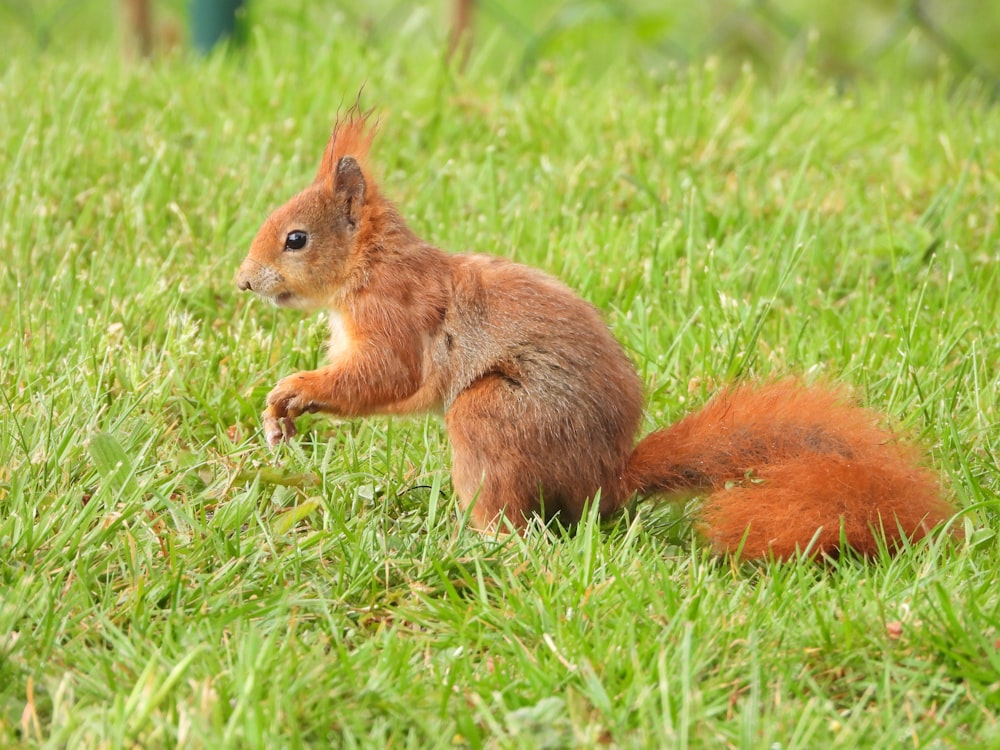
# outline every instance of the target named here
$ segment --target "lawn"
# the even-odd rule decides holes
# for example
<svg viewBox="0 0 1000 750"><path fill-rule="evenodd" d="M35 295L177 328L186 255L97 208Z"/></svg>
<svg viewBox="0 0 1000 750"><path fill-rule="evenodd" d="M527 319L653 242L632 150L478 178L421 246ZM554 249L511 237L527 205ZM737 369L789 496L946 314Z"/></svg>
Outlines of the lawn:
<svg viewBox="0 0 1000 750"><path fill-rule="evenodd" d="M103 42L32 47L10 24L0 33L13 51L0 70L0 746L49 747L985 747L1000 744L1000 430L1000 114L987 83L942 69L928 78L885 64L878 75L846 81L816 71L807 56L767 79L714 58L685 66L552 44L528 65L503 34L484 32L464 72L444 64L439 16L397 5L391 31L359 33L356 16L301 2L293 13L261 0L246 49L202 60L175 50L149 62L125 62L96 10L69 19ZM267 212L311 181L334 118L362 89L381 122L372 163L415 231L443 248L503 255L553 272L603 310L648 386L646 430L684 415L729 381L793 374L842 382L924 446L960 512L952 524L962 537L940 536L876 561L748 563L712 557L679 509L640 502L612 524L588 519L573 534L537 528L523 538L485 538L465 528L450 484L447 442L440 419L300 420L300 438L272 452L258 428L265 395L280 377L323 361L323 318L271 307L234 288L235 270Z"/></svg>

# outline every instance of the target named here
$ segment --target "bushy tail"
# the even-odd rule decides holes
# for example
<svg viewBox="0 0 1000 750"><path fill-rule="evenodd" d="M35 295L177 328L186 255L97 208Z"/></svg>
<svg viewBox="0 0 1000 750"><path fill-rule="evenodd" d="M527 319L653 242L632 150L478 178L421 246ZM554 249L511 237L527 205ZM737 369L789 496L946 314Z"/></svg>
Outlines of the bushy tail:
<svg viewBox="0 0 1000 750"><path fill-rule="evenodd" d="M892 550L903 537L918 539L955 512L943 498L936 474L922 465L920 451L879 426L879 415L852 404L842 391L805 386L788 380L763 385L739 385L719 395L703 409L643 439L632 453L626 478L632 490L644 495L708 493L699 511L699 528L719 554L741 550L744 557L788 557L808 547L814 553L836 554L843 540L865 556L875 554L881 537Z"/></svg>

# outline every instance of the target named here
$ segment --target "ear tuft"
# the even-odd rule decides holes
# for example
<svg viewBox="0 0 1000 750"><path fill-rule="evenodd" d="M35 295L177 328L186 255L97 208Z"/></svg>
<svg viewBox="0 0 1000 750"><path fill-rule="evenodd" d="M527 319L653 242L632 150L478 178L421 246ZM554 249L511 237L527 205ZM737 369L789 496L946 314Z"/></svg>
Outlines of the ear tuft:
<svg viewBox="0 0 1000 750"><path fill-rule="evenodd" d="M356 229L360 219L361 209L365 202L366 192L366 184L363 170L359 162L352 156L342 156L337 163L333 183L333 189L338 213L352 229Z"/></svg>
<svg viewBox="0 0 1000 750"><path fill-rule="evenodd" d="M316 178L317 181L325 181L330 179L334 173L341 157L352 156L364 166L377 129L377 121L369 122L374 110L362 111L357 101L343 117L338 117L323 155Z"/></svg>

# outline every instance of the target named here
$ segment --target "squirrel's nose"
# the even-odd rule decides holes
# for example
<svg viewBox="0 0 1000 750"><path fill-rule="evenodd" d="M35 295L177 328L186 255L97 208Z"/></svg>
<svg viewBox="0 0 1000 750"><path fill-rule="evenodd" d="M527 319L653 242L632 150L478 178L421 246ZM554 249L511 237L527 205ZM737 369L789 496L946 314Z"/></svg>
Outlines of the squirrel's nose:
<svg viewBox="0 0 1000 750"><path fill-rule="evenodd" d="M241 291L245 291L252 290L252 286L250 281L246 279L237 279L237 286Z"/></svg>

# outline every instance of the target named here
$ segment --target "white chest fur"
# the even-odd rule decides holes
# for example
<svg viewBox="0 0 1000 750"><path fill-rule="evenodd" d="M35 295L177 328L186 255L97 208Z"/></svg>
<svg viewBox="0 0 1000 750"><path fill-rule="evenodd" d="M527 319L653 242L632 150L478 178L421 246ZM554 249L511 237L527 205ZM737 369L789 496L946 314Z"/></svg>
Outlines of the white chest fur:
<svg viewBox="0 0 1000 750"><path fill-rule="evenodd" d="M335 310L330 310L328 314L329 337L328 346L328 356L330 360L336 360L350 355L354 343L351 338L348 324L344 314Z"/></svg>

